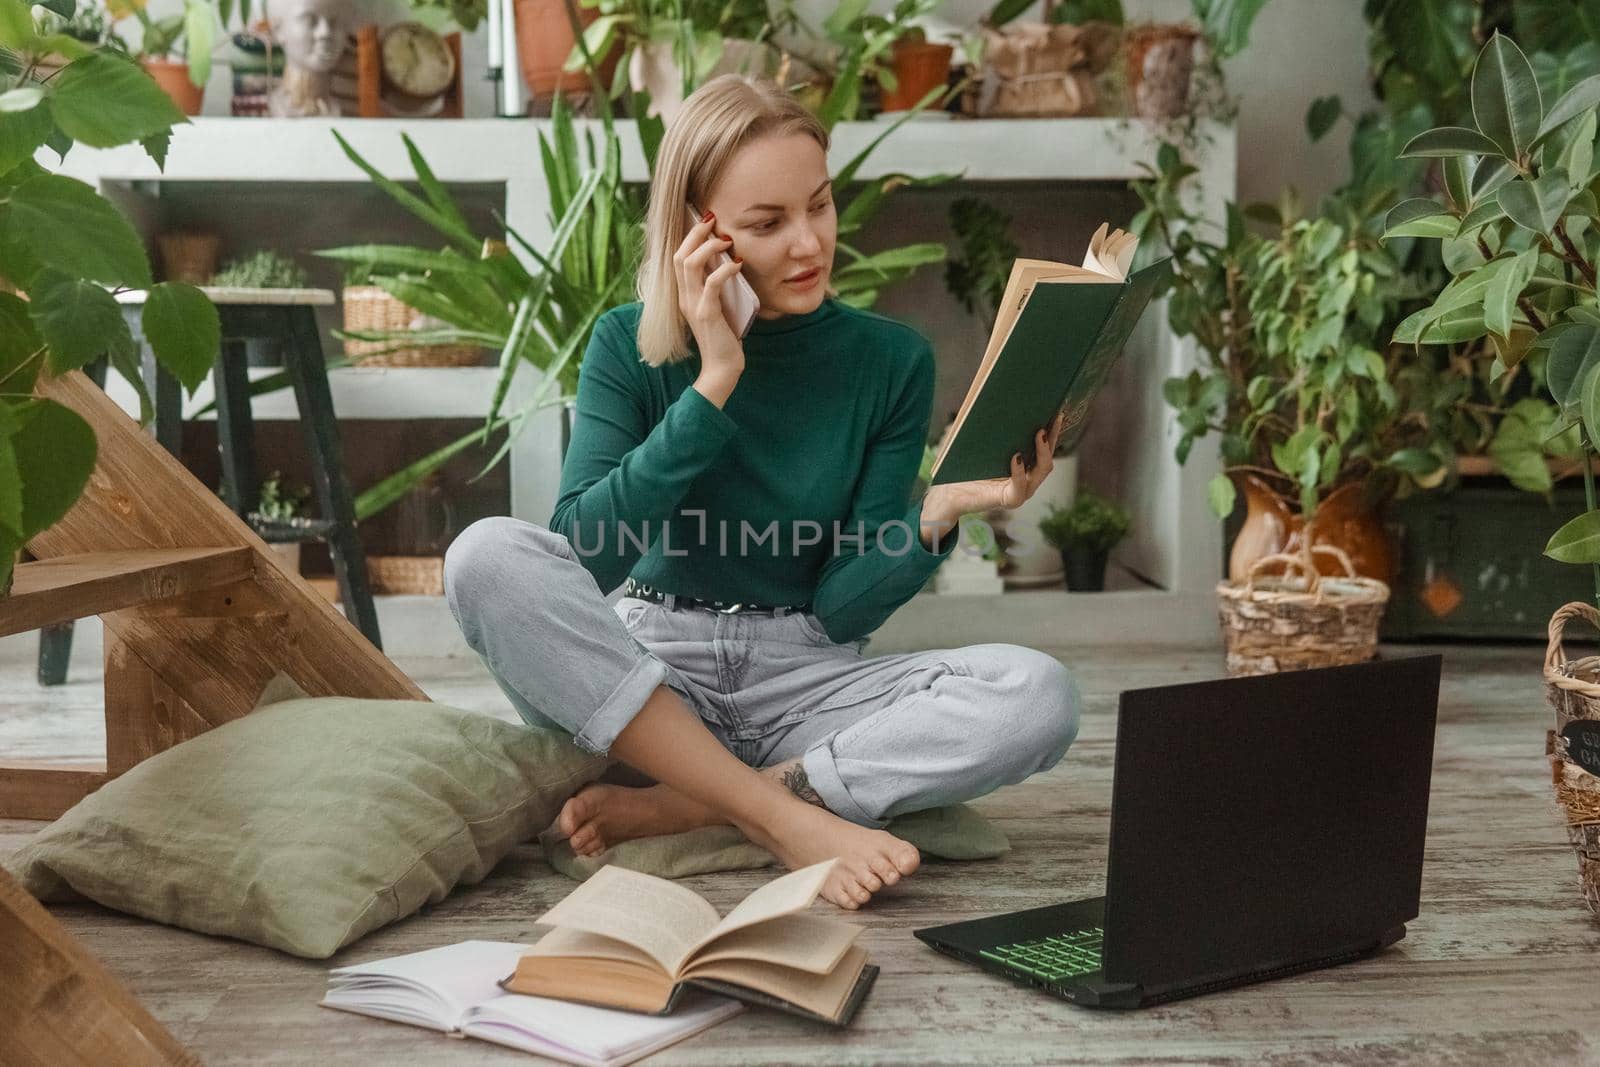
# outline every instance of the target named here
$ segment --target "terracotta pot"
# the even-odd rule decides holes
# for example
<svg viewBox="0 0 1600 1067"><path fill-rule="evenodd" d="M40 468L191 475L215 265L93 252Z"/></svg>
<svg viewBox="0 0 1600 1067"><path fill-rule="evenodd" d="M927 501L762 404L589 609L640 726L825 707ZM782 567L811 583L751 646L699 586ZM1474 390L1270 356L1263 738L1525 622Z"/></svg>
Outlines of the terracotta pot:
<svg viewBox="0 0 1600 1067"><path fill-rule="evenodd" d="M567 72L562 69L576 42L563 0L514 0L514 9L518 58L524 80L530 93L536 97L547 98L558 92L588 92L591 88L588 71L582 70ZM599 73L601 83L609 89L619 60L614 47L607 56L601 58ZM585 28L600 16L599 8L581 7L577 8L578 21Z"/></svg>
<svg viewBox="0 0 1600 1067"><path fill-rule="evenodd" d="M882 90L879 108L883 111L909 110L933 88L947 85L954 48L950 45L918 41L903 41L896 44L892 53L892 69L897 85L893 91Z"/></svg>
<svg viewBox="0 0 1600 1067"><path fill-rule="evenodd" d="M1334 490L1318 507L1312 535L1313 544L1336 546L1349 556L1357 576L1376 579L1392 584L1397 570L1397 550L1376 509L1368 503L1362 483L1350 483ZM1237 583L1245 581L1254 562L1268 555L1299 552L1305 532L1305 522L1263 479L1251 474L1235 475L1246 502L1247 516L1230 552L1229 578Z"/></svg>
<svg viewBox="0 0 1600 1067"><path fill-rule="evenodd" d="M203 102L204 88L195 86L190 78L187 62L162 59L147 58L142 61L142 66L185 115L195 116L200 114Z"/></svg>
<svg viewBox="0 0 1600 1067"><path fill-rule="evenodd" d="M1176 117L1186 112L1193 65L1193 47L1200 34L1193 28L1179 24L1157 24L1132 28L1126 33L1127 89L1132 112L1141 117L1154 120Z"/></svg>

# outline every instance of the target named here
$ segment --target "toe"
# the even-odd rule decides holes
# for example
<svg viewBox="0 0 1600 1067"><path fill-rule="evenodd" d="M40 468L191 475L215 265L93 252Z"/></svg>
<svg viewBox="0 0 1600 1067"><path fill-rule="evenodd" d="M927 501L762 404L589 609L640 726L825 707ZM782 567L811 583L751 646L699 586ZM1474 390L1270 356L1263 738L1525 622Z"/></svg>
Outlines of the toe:
<svg viewBox="0 0 1600 1067"><path fill-rule="evenodd" d="M874 856L871 861L871 869L880 878L883 885L890 886L896 885L900 878L899 872L887 857Z"/></svg>
<svg viewBox="0 0 1600 1067"><path fill-rule="evenodd" d="M900 842L890 857L895 866L902 876L907 876L915 872L920 865L920 854L914 846L904 842Z"/></svg>

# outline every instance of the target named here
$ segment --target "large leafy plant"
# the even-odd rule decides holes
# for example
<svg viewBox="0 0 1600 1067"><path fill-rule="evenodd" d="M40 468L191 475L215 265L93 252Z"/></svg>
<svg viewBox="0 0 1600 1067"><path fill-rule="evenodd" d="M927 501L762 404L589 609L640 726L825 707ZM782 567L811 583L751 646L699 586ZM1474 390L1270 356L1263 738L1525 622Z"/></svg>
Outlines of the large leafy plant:
<svg viewBox="0 0 1600 1067"><path fill-rule="evenodd" d="M1174 333L1195 339L1204 366L1165 383L1164 395L1176 412L1181 433L1175 455L1185 463L1196 440L1218 433L1225 471L1214 478L1208 492L1214 511L1225 517L1235 505L1235 488L1229 474L1254 473L1310 522L1320 501L1345 484L1368 482L1375 490L1395 490L1435 476L1443 466L1437 432L1397 385L1404 372L1398 353L1381 344L1382 327L1403 295L1393 261L1358 215L1300 218L1296 199L1287 195L1279 205L1229 206L1220 239L1209 236L1215 227L1183 205L1180 187L1196 170L1165 144L1147 181L1133 183L1144 205L1131 224L1148 248L1164 247L1172 256L1172 272L1162 281ZM1246 227L1246 213L1270 226L1265 236Z"/></svg>
<svg viewBox="0 0 1600 1067"><path fill-rule="evenodd" d="M1536 403L1525 406L1523 434L1532 445L1577 433L1589 510L1555 532L1545 554L1563 562L1595 564L1596 595L1600 600L1600 519L1590 461L1600 440L1600 305L1596 296L1596 265L1600 260L1600 156L1595 143L1600 116L1600 74L1579 81L1547 105L1532 63L1514 42L1498 33L1483 46L1471 74L1471 123L1425 130L1404 147L1405 157L1442 159L1446 186L1445 197L1404 200L1389 213L1385 238L1414 236L1444 239L1444 262L1453 277L1434 301L1399 324L1394 340L1414 344L1491 338L1494 354L1489 373L1498 380L1514 376L1523 366L1538 369L1556 407L1542 416Z"/></svg>
<svg viewBox="0 0 1600 1067"><path fill-rule="evenodd" d="M62 517L81 494L96 460L93 429L71 409L33 394L40 374L61 374L103 357L139 390L142 419L149 419L151 404L142 384L137 349L115 292L146 289L141 328L158 361L191 391L208 375L221 341L217 311L197 288L179 283L155 283L140 237L121 214L89 185L50 171L33 157L45 145L62 158L76 141L102 148L138 142L161 166L174 127L187 121L147 74L124 57L89 46L65 34L39 35L28 7L18 0L0 0L0 269L15 292L0 291L0 591L9 590L17 549ZM38 64L51 55L71 60L45 82L37 78ZM73 0L53 0L49 9L66 19L74 16Z"/></svg>

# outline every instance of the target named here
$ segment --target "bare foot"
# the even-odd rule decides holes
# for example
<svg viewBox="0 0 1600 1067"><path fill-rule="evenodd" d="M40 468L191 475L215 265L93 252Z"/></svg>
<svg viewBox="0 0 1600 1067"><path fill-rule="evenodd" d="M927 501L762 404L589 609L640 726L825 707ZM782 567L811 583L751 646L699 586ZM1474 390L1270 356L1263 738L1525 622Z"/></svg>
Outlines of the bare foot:
<svg viewBox="0 0 1600 1067"><path fill-rule="evenodd" d="M740 826L747 836L775 854L787 868L797 869L837 856L838 862L823 887L820 895L841 908L853 910L867 903L872 894L914 873L920 864L920 854L914 846L884 831L855 825L824 809L784 795L767 827Z"/></svg>
<svg viewBox="0 0 1600 1067"><path fill-rule="evenodd" d="M867 903L873 894L911 874L920 866L920 854L914 846L886 832L853 824L824 808L797 760L762 770L762 776L784 788L773 792L775 806L766 827L739 825L745 835L774 854L787 868L798 869L836 856L840 860L820 892L823 897L841 908L853 910ZM639 837L676 833L711 825L729 824L730 819L664 785L637 788L592 782L567 801L557 819L557 829L568 837L575 854L593 856L616 844Z"/></svg>
<svg viewBox="0 0 1600 1067"><path fill-rule="evenodd" d="M667 786L632 787L603 782L587 785L566 802L556 823L577 855L595 856L615 844L645 836L676 833L713 825L729 825L729 820ZM760 771L806 802L821 806L822 800L810 786L799 758Z"/></svg>
<svg viewBox="0 0 1600 1067"><path fill-rule="evenodd" d="M637 788L594 782L584 787L567 801L557 819L557 828L566 835L575 853L588 856L597 855L613 845L639 837L676 833L726 822L708 808L663 785Z"/></svg>

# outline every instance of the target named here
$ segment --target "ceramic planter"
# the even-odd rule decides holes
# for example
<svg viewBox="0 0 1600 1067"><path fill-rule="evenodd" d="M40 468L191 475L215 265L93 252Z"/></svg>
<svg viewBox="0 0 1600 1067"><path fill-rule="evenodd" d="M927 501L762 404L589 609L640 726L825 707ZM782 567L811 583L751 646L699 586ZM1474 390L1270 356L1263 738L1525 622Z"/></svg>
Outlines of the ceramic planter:
<svg viewBox="0 0 1600 1067"><path fill-rule="evenodd" d="M1346 553L1353 563L1356 575L1392 583L1397 570L1397 549L1377 510L1367 501L1363 484L1349 483L1334 490L1318 506L1312 543L1333 545ZM1246 512L1244 522L1233 541L1229 559L1229 578L1237 583L1245 580L1254 562L1265 556L1298 550L1306 524L1262 478L1248 473L1233 478L1245 500Z"/></svg>
<svg viewBox="0 0 1600 1067"><path fill-rule="evenodd" d="M204 88L195 86L190 77L187 62L164 59L147 58L142 61L143 67L185 115L195 116L200 114L203 102Z"/></svg>

